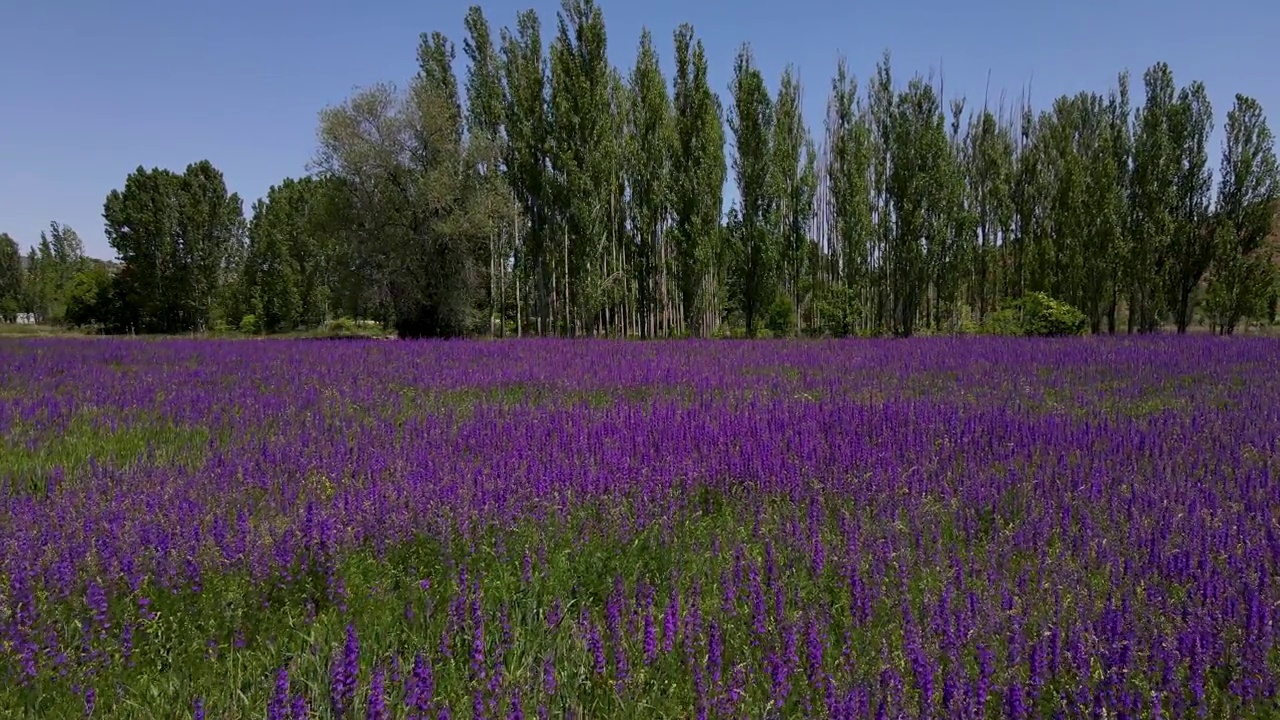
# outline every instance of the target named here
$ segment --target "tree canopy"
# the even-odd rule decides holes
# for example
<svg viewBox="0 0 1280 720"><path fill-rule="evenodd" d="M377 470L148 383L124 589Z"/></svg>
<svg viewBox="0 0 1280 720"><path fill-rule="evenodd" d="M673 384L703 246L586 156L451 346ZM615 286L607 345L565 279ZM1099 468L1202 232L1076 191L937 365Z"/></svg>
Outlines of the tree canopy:
<svg viewBox="0 0 1280 720"><path fill-rule="evenodd" d="M749 42L738 47L727 87L710 86L706 50L692 25L679 25L667 41L645 28L630 68L612 67L603 9L596 0L564 0L549 29L532 9L495 31L479 5L465 14L464 77L455 75L456 44L438 31L420 35L416 73L406 85L373 84L319 113L318 145L306 176L282 179L243 216L243 203L208 160L181 171L139 167L105 198L103 217L119 268L90 268L74 230L54 223L24 257L15 241L0 237L0 316L94 324L115 331L170 332L226 327L282 332L345 316L381 321L406 336L511 335L701 336L743 334L903 335L997 330L1011 311L1043 296L1081 311L1092 332L1147 332L1202 324L1228 334L1253 321L1274 321L1277 298L1276 220L1280 183L1272 133L1260 103L1241 93L1226 110L1222 153L1216 164L1209 145L1216 118L1202 82L1178 83L1169 64L1155 61L1141 76L1142 103L1134 105L1127 71L1108 89L1065 95L1044 106L946 99L941 77L897 74L887 51L864 79L836 57L823 118L805 118L800 69L788 65L774 83L760 70Z"/></svg>

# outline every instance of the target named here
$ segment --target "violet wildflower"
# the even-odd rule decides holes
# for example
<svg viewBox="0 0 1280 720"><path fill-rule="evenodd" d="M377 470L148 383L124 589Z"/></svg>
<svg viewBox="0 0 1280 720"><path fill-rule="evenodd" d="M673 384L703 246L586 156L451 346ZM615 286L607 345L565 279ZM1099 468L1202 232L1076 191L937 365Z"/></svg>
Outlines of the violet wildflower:
<svg viewBox="0 0 1280 720"><path fill-rule="evenodd" d="M343 718L352 706L357 688L359 663L359 641L354 625L348 624L346 630L346 639L342 654L331 663L330 678L330 705L335 718Z"/></svg>
<svg viewBox="0 0 1280 720"><path fill-rule="evenodd" d="M665 654L673 651L675 644L680 612L679 597L677 588L673 586L669 598L664 617L664 623L662 643L662 649Z"/></svg>
<svg viewBox="0 0 1280 720"><path fill-rule="evenodd" d="M713 688L718 688L721 682L723 646L723 640L719 624L714 620L709 624L708 633L708 653L707 666Z"/></svg>
<svg viewBox="0 0 1280 720"><path fill-rule="evenodd" d="M409 711L409 718L417 720L426 720L434 695L434 681L432 667L421 653L416 653L405 696L405 703Z"/></svg>
<svg viewBox="0 0 1280 720"><path fill-rule="evenodd" d="M280 667L277 673L273 692L268 702L267 711L268 720L288 720L292 710L290 694L290 679L288 665Z"/></svg>
<svg viewBox="0 0 1280 720"><path fill-rule="evenodd" d="M508 720L524 720L524 716L520 693L518 688L512 691L508 716Z"/></svg>
<svg viewBox="0 0 1280 720"><path fill-rule="evenodd" d="M385 676L383 668L379 666L374 671L371 682L368 701L366 709L366 720L389 720L390 717L386 703Z"/></svg>
<svg viewBox="0 0 1280 720"><path fill-rule="evenodd" d="M543 693L549 698L554 697L557 689L557 683L555 663L553 657L549 655L544 658L542 679Z"/></svg>
<svg viewBox="0 0 1280 720"><path fill-rule="evenodd" d="M652 592L646 592L642 611L643 641L643 661L645 665L649 665L656 659L657 651L656 629L653 616L654 606Z"/></svg>

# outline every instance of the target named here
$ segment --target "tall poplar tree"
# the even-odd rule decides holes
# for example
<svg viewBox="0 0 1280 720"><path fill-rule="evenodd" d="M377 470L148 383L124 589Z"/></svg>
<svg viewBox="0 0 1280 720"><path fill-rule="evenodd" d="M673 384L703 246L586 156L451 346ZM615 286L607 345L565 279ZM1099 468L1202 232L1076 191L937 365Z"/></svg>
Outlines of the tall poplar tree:
<svg viewBox="0 0 1280 720"><path fill-rule="evenodd" d="M549 168L551 145L547 85L548 63L543 46L540 21L535 11L525 10L518 14L515 32L505 29L501 33L501 67L506 90L504 121L507 141L505 165L509 183L528 223L515 246L514 266L518 329L522 332L523 303L522 280L540 333L552 333L550 293L554 244L551 237L553 212L552 179Z"/></svg>
<svg viewBox="0 0 1280 720"><path fill-rule="evenodd" d="M490 27L479 5L473 5L468 9L464 22L467 33L463 47L468 63L465 87L466 95L466 127L477 165L478 179L486 186L486 195L495 196L508 192L509 184L501 172L506 140L503 127L505 102L500 58L493 43ZM505 326L506 269L514 243L517 220L511 217L503 217L491 227L480 264L484 287L483 312L496 324L499 335Z"/></svg>
<svg viewBox="0 0 1280 720"><path fill-rule="evenodd" d="M1173 224L1174 228L1168 251L1166 288L1178 333L1185 333L1192 320L1192 294L1199 285L1213 258L1213 233L1210 221L1213 175L1209 164L1208 141L1213 129L1212 108L1203 83L1195 82L1181 91L1173 112L1171 135L1177 157L1177 166L1175 187L1177 200Z"/></svg>
<svg viewBox="0 0 1280 720"><path fill-rule="evenodd" d="M15 322L19 313L24 309L24 300L25 290L23 262L20 249L16 241L6 233L0 233L0 322Z"/></svg>
<svg viewBox="0 0 1280 720"><path fill-rule="evenodd" d="M601 8L592 0L562 0L557 37L550 50L551 82L550 96L552 141L551 164L555 174L557 219L562 265L558 290L565 333L575 335L581 329L594 330L602 304L603 279L599 274L609 234L609 202L613 187L611 174L616 146L610 137L612 106L610 92L613 74L607 59L607 38Z"/></svg>
<svg viewBox="0 0 1280 720"><path fill-rule="evenodd" d="M980 321L995 308L1000 298L1000 261L1005 242L1011 240L1013 216L1013 183L1015 167L1015 147L1012 129L1001 116L985 107L971 122L966 138L968 183L976 226L976 245L972 261L971 300L976 317Z"/></svg>
<svg viewBox="0 0 1280 720"><path fill-rule="evenodd" d="M685 317L685 327L692 335L704 335L709 328L703 320L705 309L713 294L709 276L720 233L720 220L726 174L725 141L722 107L719 98L708 83L706 54L701 40L695 40L692 25L684 24L675 31L674 120L673 148L671 152L671 188L674 218L670 235L675 259L675 271Z"/></svg>
<svg viewBox="0 0 1280 720"><path fill-rule="evenodd" d="M812 213L816 181L814 166L816 153L804 121L802 109L802 87L793 67L787 67L783 73L774 105L775 116L771 146L772 194L778 199L775 233L780 242L780 268L795 315L795 330L799 331L803 300L801 283L806 274L808 255L808 230Z"/></svg>
<svg viewBox="0 0 1280 720"><path fill-rule="evenodd" d="M757 67L749 44L742 44L736 56L730 89L732 101L728 124L734 138L732 166L740 198L740 226L734 234L730 283L733 302L742 314L748 336L754 336L761 316L776 295L777 240L774 233L778 204L773 176L772 143L774 132L774 108L762 75Z"/></svg>
<svg viewBox="0 0 1280 720"><path fill-rule="evenodd" d="M916 77L897 97L893 110L890 139L892 164L889 171L887 190L894 221L888 268L892 294L892 333L897 336L908 336L914 333L927 288L928 270L926 263L928 248L944 241L944 235L949 229L939 210L945 206L946 160L948 153L948 141L941 106L933 87Z"/></svg>
<svg viewBox="0 0 1280 720"><path fill-rule="evenodd" d="M631 268L636 289L641 336L650 336L654 331L662 278L663 253L660 245L664 228L668 220L670 203L671 123L671 107L650 32L646 29L642 31L636 62L628 81L630 94L626 130L628 139L627 180L630 196L630 220L636 240Z"/></svg>
<svg viewBox="0 0 1280 720"><path fill-rule="evenodd" d="M270 188L266 197L255 203L248 231L248 245L240 281L245 311L253 313L266 330L288 329L298 326L316 326L325 319L335 284L334 257L324 181L309 177L298 179L287 178L279 184Z"/></svg>
<svg viewBox="0 0 1280 720"><path fill-rule="evenodd" d="M1252 97L1237 94L1226 121L1216 208L1216 251L1208 293L1207 304L1213 324L1222 334L1233 334L1242 320L1262 315L1269 295L1274 292L1275 276L1274 258L1265 241L1277 224L1277 204L1280 200L1280 171L1274 147L1274 137L1260 103Z"/></svg>
<svg viewBox="0 0 1280 720"><path fill-rule="evenodd" d="M1134 224L1131 236L1129 272L1132 285L1130 295L1130 328L1147 333L1156 329L1165 313L1163 287L1165 268L1175 228L1175 210L1177 206L1177 178L1181 155L1174 141L1176 90L1171 70L1165 62L1151 66L1144 74L1145 96L1144 104L1136 114L1134 138L1133 216Z"/></svg>
<svg viewBox="0 0 1280 720"><path fill-rule="evenodd" d="M838 60L829 98L827 128L830 162L825 172L826 194L831 199L830 208L834 242L829 251L835 255L839 276L838 291L832 292L828 309L836 314L833 326L839 334L853 333L856 322L868 320L871 311L866 301L871 261L869 245L873 229L871 184L871 135L865 116L861 111L856 80L849 71L846 58L842 55Z"/></svg>

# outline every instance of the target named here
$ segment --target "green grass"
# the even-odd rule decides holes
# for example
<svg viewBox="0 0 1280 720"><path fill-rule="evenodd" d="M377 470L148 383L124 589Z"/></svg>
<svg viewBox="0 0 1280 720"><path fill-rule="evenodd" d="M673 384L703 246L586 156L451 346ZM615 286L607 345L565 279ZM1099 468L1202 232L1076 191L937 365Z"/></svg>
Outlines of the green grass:
<svg viewBox="0 0 1280 720"><path fill-rule="evenodd" d="M60 471L62 477L74 481L80 478L91 462L118 469L126 469L137 463L192 468L202 460L208 444L209 433L206 429L181 427L161 418L137 418L130 422L119 422L114 427L102 416L91 411L74 416L64 427L37 432L30 428L14 427L0 443L0 478L6 478L12 487L29 493L42 494L56 490L51 479L52 474Z"/></svg>
<svg viewBox="0 0 1280 720"><path fill-rule="evenodd" d="M86 336L86 334L73 328L60 326L37 324L17 324L0 322L0 337L26 338L72 336Z"/></svg>

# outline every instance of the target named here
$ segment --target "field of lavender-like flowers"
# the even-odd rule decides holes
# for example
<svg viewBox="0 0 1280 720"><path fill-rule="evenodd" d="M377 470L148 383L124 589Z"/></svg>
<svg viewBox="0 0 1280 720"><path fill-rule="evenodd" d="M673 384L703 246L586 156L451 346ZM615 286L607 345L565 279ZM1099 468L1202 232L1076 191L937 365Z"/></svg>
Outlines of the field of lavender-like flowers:
<svg viewBox="0 0 1280 720"><path fill-rule="evenodd" d="M1138 340L927 339L888 341L626 343L605 341L428 342L35 340L0 345L0 716L127 718L1033 718L1277 717L1280 543L1280 341L1161 337Z"/></svg>

